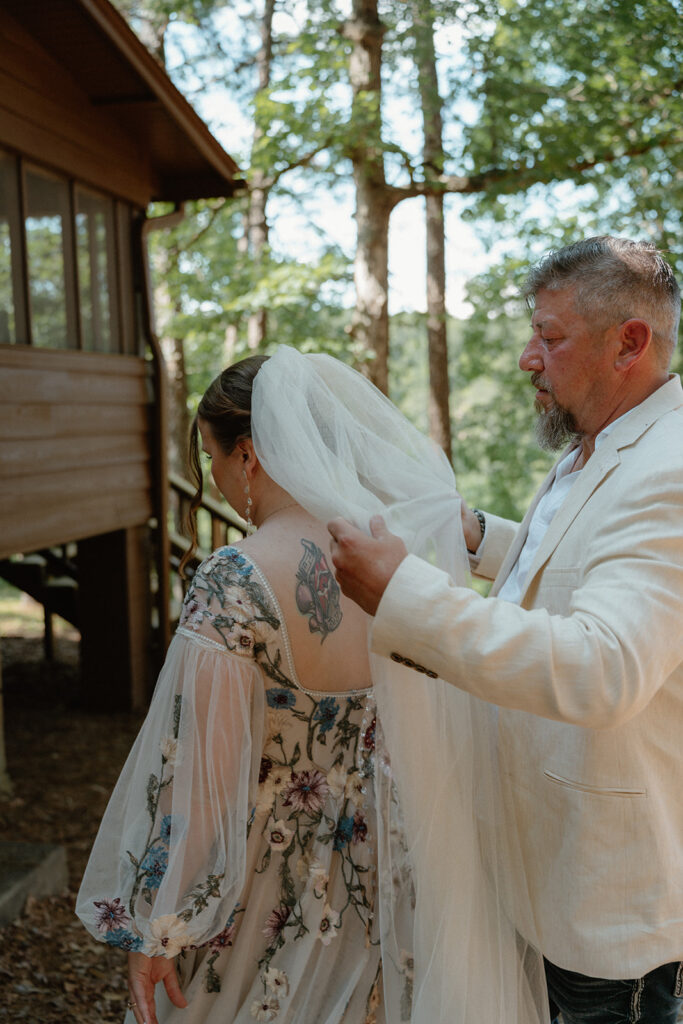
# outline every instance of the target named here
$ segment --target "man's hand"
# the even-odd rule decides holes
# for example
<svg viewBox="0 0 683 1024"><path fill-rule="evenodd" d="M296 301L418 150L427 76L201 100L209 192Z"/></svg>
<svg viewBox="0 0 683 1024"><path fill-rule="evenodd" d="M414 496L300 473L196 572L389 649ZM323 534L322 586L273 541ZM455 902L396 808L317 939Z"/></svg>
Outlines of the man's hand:
<svg viewBox="0 0 683 1024"><path fill-rule="evenodd" d="M128 982L130 1001L137 1024L158 1024L154 996L154 990L157 983L163 981L170 1000L177 1008L185 1008L188 1004L181 991L176 972L174 960L163 957L148 957L140 952L128 953Z"/></svg>
<svg viewBox="0 0 683 1024"><path fill-rule="evenodd" d="M461 514L463 531L467 548L470 553L475 553L480 545L482 540L482 530L481 525L478 519L463 500L461 503Z"/></svg>
<svg viewBox="0 0 683 1024"><path fill-rule="evenodd" d="M374 615L388 583L401 562L407 554L406 546L399 537L389 532L382 517L377 515L370 519L371 538L342 518L335 519L327 525L332 538L331 555L336 577L344 594L353 600L370 615Z"/></svg>

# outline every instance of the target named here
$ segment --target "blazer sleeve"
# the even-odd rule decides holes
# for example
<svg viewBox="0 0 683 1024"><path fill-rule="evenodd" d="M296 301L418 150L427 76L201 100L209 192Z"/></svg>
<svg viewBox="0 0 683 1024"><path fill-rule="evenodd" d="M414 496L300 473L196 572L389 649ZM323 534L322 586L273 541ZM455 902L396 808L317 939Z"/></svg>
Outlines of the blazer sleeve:
<svg viewBox="0 0 683 1024"><path fill-rule="evenodd" d="M599 729L618 725L639 713L683 662L683 481L672 482L670 473L661 475L658 486L633 487L622 502L582 537L582 564L569 572L547 565L535 590L532 609L494 598L485 599L468 588L455 586L446 573L413 556L406 557L386 589L372 627L371 650L435 675L486 701L553 719Z"/></svg>
<svg viewBox="0 0 683 1024"><path fill-rule="evenodd" d="M473 574L480 578L494 580L512 543L519 528L519 524L513 521L485 512L486 530L476 563L472 568Z"/></svg>

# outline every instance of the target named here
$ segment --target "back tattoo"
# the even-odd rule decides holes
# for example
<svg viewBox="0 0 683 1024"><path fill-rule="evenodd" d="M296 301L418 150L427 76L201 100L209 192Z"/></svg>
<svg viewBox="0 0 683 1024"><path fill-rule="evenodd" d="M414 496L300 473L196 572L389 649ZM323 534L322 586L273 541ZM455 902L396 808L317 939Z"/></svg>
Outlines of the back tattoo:
<svg viewBox="0 0 683 1024"><path fill-rule="evenodd" d="M321 549L312 541L302 538L301 542L305 550L297 570L296 605L301 614L309 616L309 628L311 633L321 632L321 644L327 635L338 627L342 619L342 612L340 606L340 589Z"/></svg>

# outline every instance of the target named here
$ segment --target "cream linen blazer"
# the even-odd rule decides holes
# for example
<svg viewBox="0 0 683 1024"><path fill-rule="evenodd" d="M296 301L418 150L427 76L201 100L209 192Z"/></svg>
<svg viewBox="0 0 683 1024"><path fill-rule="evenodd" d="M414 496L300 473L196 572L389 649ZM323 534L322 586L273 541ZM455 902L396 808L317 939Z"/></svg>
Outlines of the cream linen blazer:
<svg viewBox="0 0 683 1024"><path fill-rule="evenodd" d="M519 929L556 965L594 977L632 979L665 962L683 960L683 391L678 377L673 377L617 425L584 467L550 525L524 583L521 606L494 599L524 543L532 511L555 476L551 471L520 527L487 514L487 541L478 573L496 578L489 599L454 584L444 572L411 555L404 560L387 588L372 626L371 649L445 680L500 707L499 752L506 807L520 836L520 856L529 894L518 885L515 916Z"/></svg>

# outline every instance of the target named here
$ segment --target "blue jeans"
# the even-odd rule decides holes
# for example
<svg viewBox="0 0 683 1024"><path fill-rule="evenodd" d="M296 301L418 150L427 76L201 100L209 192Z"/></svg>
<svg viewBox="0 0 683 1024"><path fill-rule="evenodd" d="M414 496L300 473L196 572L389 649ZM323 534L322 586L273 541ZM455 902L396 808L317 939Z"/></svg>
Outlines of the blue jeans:
<svg viewBox="0 0 683 1024"><path fill-rule="evenodd" d="M675 1024L683 1001L683 963L675 962L657 968L639 979L623 980L609 980L593 978L559 968L546 960L545 965L552 1022L558 1024L558 1013L562 1013L562 1024Z"/></svg>

